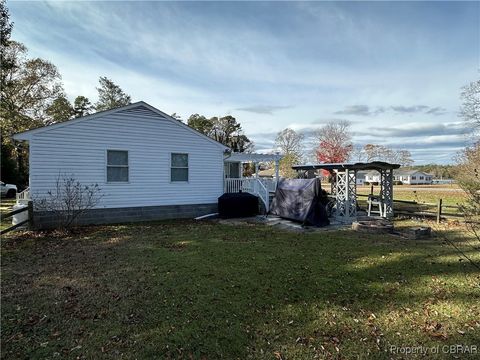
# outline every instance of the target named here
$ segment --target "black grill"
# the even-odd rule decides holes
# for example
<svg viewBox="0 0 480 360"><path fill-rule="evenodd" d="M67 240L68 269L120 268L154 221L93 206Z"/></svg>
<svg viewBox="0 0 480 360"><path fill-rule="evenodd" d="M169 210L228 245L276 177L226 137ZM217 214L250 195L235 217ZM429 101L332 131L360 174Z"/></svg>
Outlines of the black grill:
<svg viewBox="0 0 480 360"><path fill-rule="evenodd" d="M254 195L247 193L226 193L218 198L218 206L219 216L222 218L251 217L258 214L258 197Z"/></svg>

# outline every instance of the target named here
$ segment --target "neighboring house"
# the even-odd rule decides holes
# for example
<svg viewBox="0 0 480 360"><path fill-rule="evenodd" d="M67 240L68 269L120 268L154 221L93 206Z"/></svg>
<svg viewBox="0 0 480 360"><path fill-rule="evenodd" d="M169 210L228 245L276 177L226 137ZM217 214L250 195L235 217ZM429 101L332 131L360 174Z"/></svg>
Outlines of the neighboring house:
<svg viewBox="0 0 480 360"><path fill-rule="evenodd" d="M421 171L413 170L407 170L399 169L394 171L394 176L392 180L402 182L402 184L415 185L428 184L432 184L433 180L433 175ZM371 183L380 183L380 173L376 171L370 171L365 174L365 178L364 182Z"/></svg>
<svg viewBox="0 0 480 360"><path fill-rule="evenodd" d="M381 176L379 172L377 171L368 171L370 172L366 172L364 176L364 183L379 183L381 179Z"/></svg>
<svg viewBox="0 0 480 360"><path fill-rule="evenodd" d="M54 224L54 214L39 210L35 200L46 197L49 191L54 191L59 176L71 176L84 185L99 184L102 197L98 205L79 220L78 224L124 222L178 218L191 218L216 212L218 198L225 192L247 191L257 195L268 210L269 202L269 191L274 190L278 175L279 155L232 153L229 148L144 102L138 102L126 106L13 135L16 140L25 140L29 142L29 195L34 204L34 221L36 227L48 227ZM276 178L261 180L258 176L258 165L265 161L274 161ZM253 162L256 170L255 178L242 179L241 168L243 162Z"/></svg>
<svg viewBox="0 0 480 360"><path fill-rule="evenodd" d="M394 181L399 181L405 184L414 185L418 185L433 184L433 175L421 171L413 170L404 170L400 169L394 172Z"/></svg>
<svg viewBox="0 0 480 360"><path fill-rule="evenodd" d="M228 148L142 101L122 107L20 133L13 136L17 140L29 141L30 197L35 200L46 196L47 192L54 189L59 174L71 175L83 184L98 183L103 196L96 209L91 211L81 222L86 223L131 221L152 219L192 217L216 212L218 197L223 194L224 158ZM54 220L46 214L37 213L34 220L46 225Z"/></svg>
<svg viewBox="0 0 480 360"><path fill-rule="evenodd" d="M367 172L363 171L358 171L356 174L356 185L363 185L365 184Z"/></svg>
<svg viewBox="0 0 480 360"><path fill-rule="evenodd" d="M455 180L453 179L433 179L432 182L434 184L454 184L455 182Z"/></svg>

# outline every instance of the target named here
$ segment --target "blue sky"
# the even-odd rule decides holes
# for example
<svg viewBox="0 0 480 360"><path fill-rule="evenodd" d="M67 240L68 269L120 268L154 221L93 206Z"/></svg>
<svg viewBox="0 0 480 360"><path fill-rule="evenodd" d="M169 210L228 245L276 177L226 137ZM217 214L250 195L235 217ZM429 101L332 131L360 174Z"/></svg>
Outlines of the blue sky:
<svg viewBox="0 0 480 360"><path fill-rule="evenodd" d="M60 69L68 98L84 95L95 101L98 76L109 76L137 101L142 100L168 113L175 112L186 119L192 112L212 116L231 114L238 119L258 150L272 149L275 134L288 126L309 136L332 118L351 120L355 144L374 143L411 150L417 164L434 162L450 163L456 151L466 145L466 133L458 115L460 87L478 78L479 62L479 4L474 2L394 2L80 2L9 2L8 4L14 24L13 38L27 45L31 55L50 60Z"/></svg>

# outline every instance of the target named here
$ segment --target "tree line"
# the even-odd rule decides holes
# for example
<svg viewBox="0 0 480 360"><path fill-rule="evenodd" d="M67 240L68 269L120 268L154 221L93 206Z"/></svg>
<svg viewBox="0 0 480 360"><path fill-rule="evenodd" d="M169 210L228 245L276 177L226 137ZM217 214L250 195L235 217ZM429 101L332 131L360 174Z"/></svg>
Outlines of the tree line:
<svg viewBox="0 0 480 360"><path fill-rule="evenodd" d="M280 163L280 171L282 176L293 177L296 175L290 166L306 162L308 157L314 162L323 163L364 162L381 161L399 164L403 166L410 166L414 163L411 154L408 150L402 149L399 150L376 144L367 144L363 146L355 146L352 139L351 124L347 121L333 121L326 124L315 132L310 144L306 144L304 135L292 129L287 128L278 133L275 140L275 145L284 156ZM309 148L313 150L306 151Z"/></svg>

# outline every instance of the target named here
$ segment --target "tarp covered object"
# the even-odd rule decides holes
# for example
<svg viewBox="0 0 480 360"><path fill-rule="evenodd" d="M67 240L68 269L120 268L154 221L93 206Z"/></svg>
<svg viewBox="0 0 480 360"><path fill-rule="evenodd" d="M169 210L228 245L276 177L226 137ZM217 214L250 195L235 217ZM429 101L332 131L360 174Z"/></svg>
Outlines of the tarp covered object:
<svg viewBox="0 0 480 360"><path fill-rule="evenodd" d="M302 222L306 225L325 226L329 224L328 216L321 197L321 187L319 179L281 179L278 183L276 191L271 206L270 213L277 216L288 219Z"/></svg>

